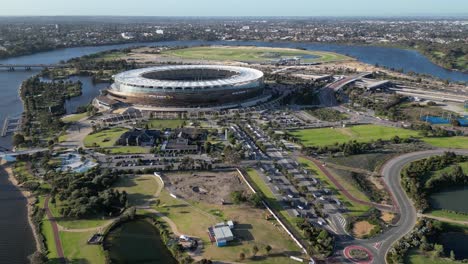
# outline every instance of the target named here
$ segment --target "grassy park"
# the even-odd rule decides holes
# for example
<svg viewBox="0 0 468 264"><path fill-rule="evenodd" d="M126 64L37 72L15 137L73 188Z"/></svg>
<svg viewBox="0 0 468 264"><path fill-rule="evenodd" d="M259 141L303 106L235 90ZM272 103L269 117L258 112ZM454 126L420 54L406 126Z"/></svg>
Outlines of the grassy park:
<svg viewBox="0 0 468 264"><path fill-rule="evenodd" d="M300 255L300 251L294 243L279 226L276 221L266 220L265 217L266 211L245 205L223 205L211 203L199 202L189 200L175 199L165 188L158 197L161 203L157 206L153 204L153 208L162 213L172 221L176 226L179 232L192 236L200 237L205 243L204 248L203 257L214 260L239 261L239 254L244 253L247 257L245 261L250 262L250 256L252 256L252 249L255 244L259 249L258 257L251 262L260 263L294 263L294 261L288 258L286 254L291 252L295 252ZM234 220L243 227L233 232L242 240L232 242L226 247L218 247L210 242L207 233L207 228L212 225L219 222L228 220L230 219ZM264 248L269 244L273 249L267 257Z"/></svg>
<svg viewBox="0 0 468 264"><path fill-rule="evenodd" d="M337 53L320 51L312 51L288 48L273 48L265 47L243 46L236 47L232 46L206 46L202 47L194 47L164 51L162 55L184 59L206 60L227 61L239 61L262 62L275 61L283 58L303 57L302 62L328 62L335 61L352 60L352 58Z"/></svg>

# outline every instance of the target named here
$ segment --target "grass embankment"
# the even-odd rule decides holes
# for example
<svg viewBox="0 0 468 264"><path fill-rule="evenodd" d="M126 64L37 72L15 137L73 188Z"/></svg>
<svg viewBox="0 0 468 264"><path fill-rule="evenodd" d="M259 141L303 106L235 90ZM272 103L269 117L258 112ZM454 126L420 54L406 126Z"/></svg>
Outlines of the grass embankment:
<svg viewBox="0 0 468 264"><path fill-rule="evenodd" d="M296 263L285 255L294 252L300 255L300 251L294 243L280 227L275 221L265 219L266 210L254 208L244 205L223 205L190 201L186 202L182 200L173 198L167 190L162 190L158 198L162 204L154 208L169 218L177 227L178 231L184 234L201 238L204 242L204 248L203 257L208 259L238 262L240 252L246 255L244 262L265 263ZM234 230L234 234L238 240L229 243L227 247L218 247L210 242L207 233L208 227L222 221L235 220L238 224L237 229ZM258 258L251 260L252 253L252 249L255 244L259 249ZM264 248L269 245L273 248L269 256L266 256Z"/></svg>
<svg viewBox="0 0 468 264"><path fill-rule="evenodd" d="M333 191L338 199L345 205L348 210L347 214L351 216L359 216L367 212L371 208L365 205L359 204L348 199L342 193L333 182L329 180L327 176L311 161L307 159L299 157L298 159L301 164L307 169L311 171L318 180L327 188ZM339 176L336 176L340 181L344 188L354 196L364 201L369 201L369 198L363 193L359 191L356 187L345 180L340 179Z"/></svg>
<svg viewBox="0 0 468 264"><path fill-rule="evenodd" d="M71 123L76 122L86 117L87 117L87 113L85 111L84 113L74 114L67 115L61 118L62 121L66 123Z"/></svg>
<svg viewBox="0 0 468 264"><path fill-rule="evenodd" d="M251 46L233 47L227 46L209 46L207 47L193 47L189 48L164 51L162 54L166 56L184 59L206 60L225 61L243 61L260 62L275 61L284 58L302 57L301 62L324 62L350 60L354 59L344 55L331 52L301 50L299 49L283 48L255 47Z"/></svg>
<svg viewBox="0 0 468 264"><path fill-rule="evenodd" d="M145 153L149 153L150 149L148 148L137 146L114 146L121 135L129 130L126 128L117 127L115 128L105 129L96 133L89 134L85 137L84 142L85 147L99 147L104 149L111 154L124 154Z"/></svg>
<svg viewBox="0 0 468 264"><path fill-rule="evenodd" d="M87 147L99 147L103 148L108 147L113 147L118 139L121 135L128 131L128 129L124 128L117 127L115 128L105 129L101 131L87 135L84 140L84 145Z"/></svg>
<svg viewBox="0 0 468 264"><path fill-rule="evenodd" d="M409 251L406 257L405 262L405 263L410 264L448 264L463 263L459 261L454 261L447 258L434 258L430 256L423 254L418 250L413 249Z"/></svg>
<svg viewBox="0 0 468 264"><path fill-rule="evenodd" d="M345 143L351 140L355 140L359 142L368 142L379 139L388 140L396 136L403 138L413 137L418 138L429 144L437 147L458 148L468 148L468 137L456 136L458 137L421 137L417 131L407 129L374 125L358 125L356 126L341 128L329 128L307 129L293 131L291 134L296 137L306 146L325 146L332 145L336 143Z"/></svg>
<svg viewBox="0 0 468 264"><path fill-rule="evenodd" d="M274 194L269 187L261 177L256 170L249 168L251 169L247 169L247 173L249 177L253 182L256 186L263 194L268 201L269 205L276 211L280 213L291 225L292 226L296 228L296 222L294 217L290 216L286 210L284 210L284 209L278 201L276 196Z"/></svg>
<svg viewBox="0 0 468 264"><path fill-rule="evenodd" d="M427 143L436 147L445 148L453 148L464 149L468 149L468 137L460 136L457 136L453 137L427 137L423 138L423 141Z"/></svg>

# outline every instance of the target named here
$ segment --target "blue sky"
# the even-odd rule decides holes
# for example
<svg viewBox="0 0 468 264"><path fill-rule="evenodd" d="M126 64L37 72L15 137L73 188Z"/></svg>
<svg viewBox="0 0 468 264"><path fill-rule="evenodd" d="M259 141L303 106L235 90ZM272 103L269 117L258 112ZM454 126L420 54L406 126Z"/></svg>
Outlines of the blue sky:
<svg viewBox="0 0 468 264"><path fill-rule="evenodd" d="M39 0L2 0L0 7L0 16L34 15L111 15L134 16L381 16L434 15L468 15L468 0L163 0Z"/></svg>

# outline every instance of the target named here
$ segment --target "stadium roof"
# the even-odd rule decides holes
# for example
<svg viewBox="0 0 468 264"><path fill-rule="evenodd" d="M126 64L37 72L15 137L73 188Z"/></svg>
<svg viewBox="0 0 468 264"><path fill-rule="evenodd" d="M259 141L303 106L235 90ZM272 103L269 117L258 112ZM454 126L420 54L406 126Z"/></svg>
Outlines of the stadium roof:
<svg viewBox="0 0 468 264"><path fill-rule="evenodd" d="M114 78L115 82L140 87L211 87L229 85L235 85L241 83L258 80L263 77L263 72L254 69L242 67L217 65L178 65L174 66L163 66L146 68L127 71L115 75ZM152 72L178 70L189 70L192 69L203 69L218 70L233 71L239 73L232 76L215 80L187 81L182 81L162 80L145 78L142 75Z"/></svg>

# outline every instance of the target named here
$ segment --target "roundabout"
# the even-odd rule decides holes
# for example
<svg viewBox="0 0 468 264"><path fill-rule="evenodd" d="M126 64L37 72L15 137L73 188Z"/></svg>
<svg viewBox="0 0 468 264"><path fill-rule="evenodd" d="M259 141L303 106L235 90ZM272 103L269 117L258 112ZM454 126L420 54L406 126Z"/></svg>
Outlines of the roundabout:
<svg viewBox="0 0 468 264"><path fill-rule="evenodd" d="M343 251L343 255L349 260L354 263L361 264L368 264L373 263L374 258L372 253L367 249L365 247L354 245L346 247Z"/></svg>

